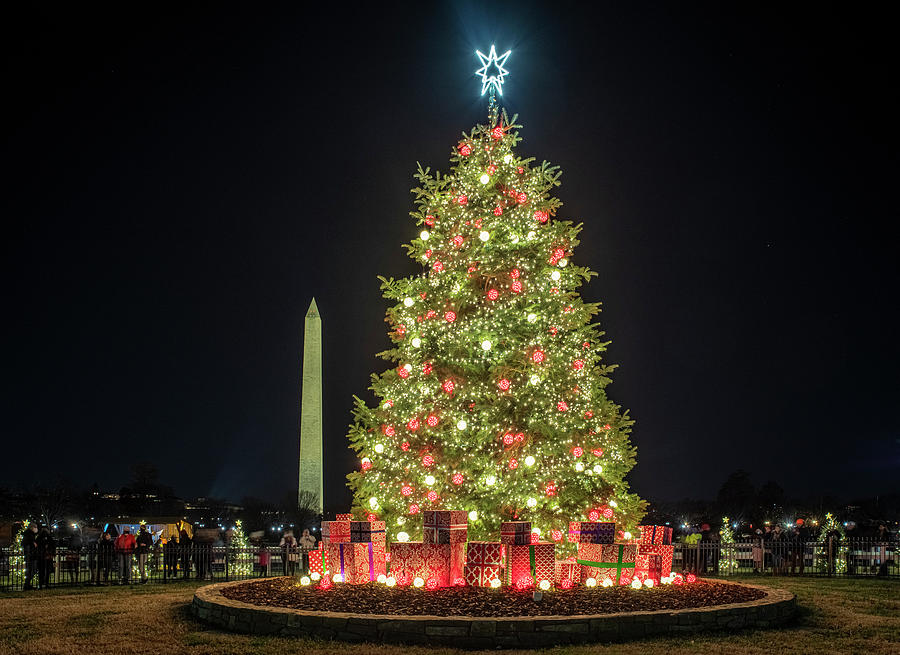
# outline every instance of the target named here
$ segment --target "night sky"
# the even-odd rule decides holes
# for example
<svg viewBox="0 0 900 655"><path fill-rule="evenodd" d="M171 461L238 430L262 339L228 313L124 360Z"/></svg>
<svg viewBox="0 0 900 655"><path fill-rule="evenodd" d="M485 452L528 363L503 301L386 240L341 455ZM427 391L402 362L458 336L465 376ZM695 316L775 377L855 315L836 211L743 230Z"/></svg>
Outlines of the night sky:
<svg viewBox="0 0 900 655"><path fill-rule="evenodd" d="M712 497L730 471L747 468L757 485L774 478L793 496L853 496L900 491L898 244L891 231L897 215L898 150L895 51L886 15L829 13L825 6L767 9L754 5L544 4L514 3L400 5L321 3L314 14L294 3L283 9L148 5L22 9L3 18L3 141L3 447L0 486L65 478L114 490L129 480L131 463L149 460L180 495L277 497L296 487L299 380L304 316L313 295L325 320L326 504L336 508L349 501L343 475L357 465L345 438L353 394L365 394L370 374L388 366L373 356L388 346L377 274L400 277L419 270L400 247L419 232L410 218L416 161L445 171L458 135L486 117L474 49L512 49L503 105L524 124L519 152L561 165L561 217L585 222L575 259L600 273L583 291L587 301L603 301L610 361L620 365L608 394L634 416L638 463L630 477L634 491L651 498Z"/></svg>

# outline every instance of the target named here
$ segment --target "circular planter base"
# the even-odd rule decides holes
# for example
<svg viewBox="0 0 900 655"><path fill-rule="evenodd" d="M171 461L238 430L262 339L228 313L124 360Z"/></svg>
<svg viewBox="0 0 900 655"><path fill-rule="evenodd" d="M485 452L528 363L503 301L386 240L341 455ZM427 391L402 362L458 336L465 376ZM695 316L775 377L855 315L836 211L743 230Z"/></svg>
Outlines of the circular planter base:
<svg viewBox="0 0 900 655"><path fill-rule="evenodd" d="M649 636L715 630L749 628L770 628L783 624L792 618L796 610L796 597L787 591L754 585L743 585L763 590L767 596L754 601L698 608L591 615L524 617L455 617L357 614L313 611L254 605L226 598L220 593L224 587L249 583L241 581L210 585L196 590L190 610L198 619L222 629L249 634L315 637L334 640L446 645L448 637L452 637L454 646L465 648L532 648L574 643L624 641Z"/></svg>

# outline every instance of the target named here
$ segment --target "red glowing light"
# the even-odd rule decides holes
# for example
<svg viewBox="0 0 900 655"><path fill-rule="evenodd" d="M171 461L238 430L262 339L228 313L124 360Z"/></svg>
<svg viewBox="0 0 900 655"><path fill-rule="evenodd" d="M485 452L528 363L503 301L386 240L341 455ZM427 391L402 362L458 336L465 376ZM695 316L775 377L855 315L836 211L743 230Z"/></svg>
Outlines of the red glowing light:
<svg viewBox="0 0 900 655"><path fill-rule="evenodd" d="M440 261L436 261L433 265L433 270L436 272L441 272L444 270L444 266L442 262Z"/></svg>
<svg viewBox="0 0 900 655"><path fill-rule="evenodd" d="M563 534L561 530L555 529L551 531L551 537L554 542L559 542L563 539Z"/></svg>
<svg viewBox="0 0 900 655"><path fill-rule="evenodd" d="M433 369L433 365L429 362L425 362L423 365L423 374L427 375L431 373Z"/></svg>
<svg viewBox="0 0 900 655"><path fill-rule="evenodd" d="M438 425L439 421L438 417L434 414L431 414L426 418L426 422L429 427L435 427Z"/></svg>
<svg viewBox="0 0 900 655"><path fill-rule="evenodd" d="M409 442L406 442L406 441L401 444L401 450L405 452L409 450L410 446Z"/></svg>
<svg viewBox="0 0 900 655"><path fill-rule="evenodd" d="M475 265L470 265L467 270L468 270L469 273L473 273L477 270L477 266Z"/></svg>
<svg viewBox="0 0 900 655"><path fill-rule="evenodd" d="M457 317L456 313L452 311L447 311L444 316L446 322L451 323L455 321Z"/></svg>
<svg viewBox="0 0 900 655"><path fill-rule="evenodd" d="M434 216L428 215L425 219L425 224L430 227L434 225L435 221L435 220Z"/></svg>
<svg viewBox="0 0 900 655"><path fill-rule="evenodd" d="M534 585L531 579L527 577L522 577L515 583L516 589L520 591L524 591L529 589Z"/></svg>
<svg viewBox="0 0 900 655"><path fill-rule="evenodd" d="M568 410L568 404L564 401L559 401L557 404L557 408L559 412L564 412Z"/></svg>
<svg viewBox="0 0 900 655"><path fill-rule="evenodd" d="M460 577L456 577L453 582L454 586L466 586L467 582L466 582L465 578Z"/></svg>
<svg viewBox="0 0 900 655"><path fill-rule="evenodd" d="M468 143L463 143L458 146L458 151L460 155L465 156L469 156L472 151L471 145Z"/></svg>
<svg viewBox="0 0 900 655"><path fill-rule="evenodd" d="M518 443L524 442L524 433L520 432L515 435L515 438L516 442L520 442Z"/></svg>
<svg viewBox="0 0 900 655"><path fill-rule="evenodd" d="M577 446L572 449L572 452L575 458L581 458L584 453L583 447Z"/></svg>
<svg viewBox="0 0 900 655"><path fill-rule="evenodd" d="M545 358L545 353L540 350L535 350L532 354L532 359L534 363L542 363Z"/></svg>
<svg viewBox="0 0 900 655"><path fill-rule="evenodd" d="M554 481L550 481L545 487L545 493L548 497L552 497L557 495L557 487Z"/></svg>
<svg viewBox="0 0 900 655"><path fill-rule="evenodd" d="M496 140L500 140L503 136L504 132L502 126L498 125L491 129L490 133L492 138Z"/></svg>
<svg viewBox="0 0 900 655"><path fill-rule="evenodd" d="M522 166L518 166L520 167L517 167L517 172L520 174L524 174L524 169Z"/></svg>
<svg viewBox="0 0 900 655"><path fill-rule="evenodd" d="M514 435L509 433L506 433L503 437L503 443L508 446L513 444L514 440Z"/></svg>
<svg viewBox="0 0 900 655"><path fill-rule="evenodd" d="M327 577L323 577L318 587L319 589L326 590L330 589L334 584Z"/></svg>
<svg viewBox="0 0 900 655"><path fill-rule="evenodd" d="M406 379L409 375L409 371L404 367L406 366L400 366L398 369L398 374L401 378Z"/></svg>
<svg viewBox="0 0 900 655"><path fill-rule="evenodd" d="M514 280L511 284L511 290L515 293L520 293L522 290L523 286L521 281L519 280Z"/></svg>
<svg viewBox="0 0 900 655"><path fill-rule="evenodd" d="M457 485L461 485L462 484L464 480L464 476L460 473L456 473L452 476L452 480L453 484Z"/></svg>
<svg viewBox="0 0 900 655"><path fill-rule="evenodd" d="M443 382L441 386L443 391L449 394L453 392L455 387L454 382L448 379Z"/></svg>
<svg viewBox="0 0 900 655"><path fill-rule="evenodd" d="M377 515L373 513L369 513L368 515L367 513L367 520L371 522L377 521Z"/></svg>
<svg viewBox="0 0 900 655"><path fill-rule="evenodd" d="M579 359L578 359L573 362L572 366L574 370L579 371L583 370L584 366L584 361Z"/></svg>
<svg viewBox="0 0 900 655"><path fill-rule="evenodd" d="M594 521L599 521L600 516L600 512L598 510L594 509L595 510L590 510L588 514L588 520L591 521L596 522Z"/></svg>
<svg viewBox="0 0 900 655"><path fill-rule="evenodd" d="M586 410L583 415L585 419L589 419L593 418L593 412L590 410Z"/></svg>
<svg viewBox="0 0 900 655"><path fill-rule="evenodd" d="M502 207L498 206L492 211L495 216L499 216L502 215L503 211Z"/></svg>
<svg viewBox="0 0 900 655"><path fill-rule="evenodd" d="M465 206L468 202L468 197L465 195L461 195L457 197L457 204Z"/></svg>
<svg viewBox="0 0 900 655"><path fill-rule="evenodd" d="M697 579L696 575L692 573L688 573L686 577L686 582L689 583L694 583L698 580Z"/></svg>
<svg viewBox="0 0 900 655"><path fill-rule="evenodd" d="M496 171L497 167L493 164L490 164L487 169L487 173L492 176Z"/></svg>
<svg viewBox="0 0 900 655"><path fill-rule="evenodd" d="M366 471L372 468L372 464L371 461L362 461L361 463L361 467L363 471Z"/></svg>
<svg viewBox="0 0 900 655"><path fill-rule="evenodd" d="M400 574L400 575L396 577L396 582L398 586L408 586L412 583L408 575L404 574Z"/></svg>
<svg viewBox="0 0 900 655"><path fill-rule="evenodd" d="M510 388L511 384L509 380L504 378L498 381L498 387L503 391L508 391Z"/></svg>
<svg viewBox="0 0 900 655"><path fill-rule="evenodd" d="M428 310L425 315L425 319L431 319L437 316L437 312L434 310Z"/></svg>
<svg viewBox="0 0 900 655"><path fill-rule="evenodd" d="M424 455L422 458L422 462L425 467L429 467L433 465L434 464L434 460L433 456L429 455Z"/></svg>
<svg viewBox="0 0 900 655"><path fill-rule="evenodd" d="M549 331L551 335L556 335L558 331L558 328L555 326L550 326L548 330Z"/></svg>
<svg viewBox="0 0 900 655"><path fill-rule="evenodd" d="M508 467L511 469L516 469L518 466L518 462L515 458L511 458L508 463Z"/></svg>
<svg viewBox="0 0 900 655"><path fill-rule="evenodd" d="M592 454L597 457L602 457L604 452L601 448L597 448L592 450Z"/></svg>
<svg viewBox="0 0 900 655"><path fill-rule="evenodd" d="M382 429L383 429L383 433L387 436L394 436L395 434L395 429L393 426L389 425L385 425Z"/></svg>
<svg viewBox="0 0 900 655"><path fill-rule="evenodd" d="M413 418L409 420L407 424L407 428L411 431L416 431L419 427L419 422L417 418Z"/></svg>
<svg viewBox="0 0 900 655"><path fill-rule="evenodd" d="M573 586L573 581L567 578L561 580L558 585L560 589L571 589Z"/></svg>
<svg viewBox="0 0 900 655"><path fill-rule="evenodd" d="M464 241L464 237L461 235L456 235L452 240L453 245L458 248L462 245Z"/></svg>
<svg viewBox="0 0 900 655"><path fill-rule="evenodd" d="M515 268L510 271L510 277L513 279L517 279L520 277L520 273L519 269Z"/></svg>
<svg viewBox="0 0 900 655"><path fill-rule="evenodd" d="M433 578L429 578L426 583L426 586L425 584L427 590L434 590L438 588L439 587L439 583L437 579Z"/></svg>
<svg viewBox="0 0 900 655"><path fill-rule="evenodd" d="M611 508L607 507L602 509L602 514L604 518L609 519L613 518L614 516L614 512Z"/></svg>
<svg viewBox="0 0 900 655"><path fill-rule="evenodd" d="M431 249L429 249L425 251L425 258L428 259L430 258L433 252Z"/></svg>
<svg viewBox="0 0 900 655"><path fill-rule="evenodd" d="M487 293L487 298L492 301L497 300L499 296L499 291L496 289L490 289Z"/></svg>
<svg viewBox="0 0 900 655"><path fill-rule="evenodd" d="M533 215L534 219L540 223L546 223L549 217L548 212L541 210L536 210Z"/></svg>
<svg viewBox="0 0 900 655"><path fill-rule="evenodd" d="M393 403L394 404L392 399L387 399L384 404L388 406L389 407L393 407Z"/></svg>
<svg viewBox="0 0 900 655"><path fill-rule="evenodd" d="M437 501L438 499L438 495L436 491L432 490L430 490L426 495L426 497L429 501L433 503Z"/></svg>
<svg viewBox="0 0 900 655"><path fill-rule="evenodd" d="M530 540L532 544L536 544L540 542L539 534L535 532L532 532L531 535Z"/></svg>
<svg viewBox="0 0 900 655"><path fill-rule="evenodd" d="M523 204L527 201L528 197L526 193L524 192L519 192L516 197L517 201L519 204Z"/></svg>
<svg viewBox="0 0 900 655"><path fill-rule="evenodd" d="M582 345L583 349L587 349L590 347L590 343L586 341Z"/></svg>
<svg viewBox="0 0 900 655"><path fill-rule="evenodd" d="M412 494L414 490L412 486L408 485L405 485L401 487L401 493L402 495L407 497L411 495Z"/></svg>
<svg viewBox="0 0 900 655"><path fill-rule="evenodd" d="M409 507L408 513L412 515L417 514L420 510L420 508L418 504L411 504Z"/></svg>

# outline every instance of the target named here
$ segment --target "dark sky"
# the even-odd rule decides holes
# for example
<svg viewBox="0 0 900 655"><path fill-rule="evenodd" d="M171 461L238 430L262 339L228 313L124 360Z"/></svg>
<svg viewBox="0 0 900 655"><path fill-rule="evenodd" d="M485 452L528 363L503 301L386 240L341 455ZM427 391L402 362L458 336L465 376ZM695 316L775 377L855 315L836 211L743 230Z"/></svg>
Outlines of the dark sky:
<svg viewBox="0 0 900 655"><path fill-rule="evenodd" d="M299 372L304 314L314 294L325 322L326 496L333 507L349 499L342 478L355 464L345 440L352 394L363 394L387 341L377 274L398 277L417 270L400 247L417 233L409 213L416 160L446 171L450 146L487 113L475 76L475 48L512 49L503 104L525 124L520 151L563 166L562 215L586 224L575 259L600 273L584 290L587 300L603 302L610 360L620 364L609 394L638 420L632 438L640 453L630 479L636 492L655 498L712 496L730 471L745 467L758 484L774 478L792 495L858 495L898 491L900 456L897 241L890 232L897 217L896 50L887 15L829 12L825 6L766 9L757 5L514 3L396 5L320 3L315 15L293 3L280 10L210 4L187 9L144 4L29 9L3 16L3 137L3 447L0 486L58 477L114 489L128 480L130 464L150 460L181 495L278 496L296 485Z"/></svg>

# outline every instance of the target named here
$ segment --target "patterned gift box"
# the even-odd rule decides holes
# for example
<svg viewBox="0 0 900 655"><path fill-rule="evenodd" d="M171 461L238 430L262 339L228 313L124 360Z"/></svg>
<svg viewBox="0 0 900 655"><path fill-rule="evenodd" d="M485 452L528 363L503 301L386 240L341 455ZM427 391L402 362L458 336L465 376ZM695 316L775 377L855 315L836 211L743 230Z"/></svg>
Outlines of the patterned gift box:
<svg viewBox="0 0 900 655"><path fill-rule="evenodd" d="M327 548L327 556L329 569L331 574L342 574L344 583L355 584L364 584L376 580L378 575L386 573L384 548L381 544L367 543L342 543L328 543Z"/></svg>
<svg viewBox="0 0 900 655"><path fill-rule="evenodd" d="M526 545L531 543L531 522L521 521L516 521L512 522L501 522L501 543L509 545Z"/></svg>
<svg viewBox="0 0 900 655"><path fill-rule="evenodd" d="M638 544L637 549L636 566L636 570L643 569L658 569L660 576L664 577L671 574L674 545L652 544Z"/></svg>
<svg viewBox="0 0 900 655"><path fill-rule="evenodd" d="M501 578L505 549L504 544L496 542L467 542L466 547L466 557L464 574L467 584L474 586L490 586L492 580Z"/></svg>
<svg viewBox="0 0 900 655"><path fill-rule="evenodd" d="M341 520L337 521L322 521L322 541L325 543L350 543L350 527L351 521L347 520Z"/></svg>
<svg viewBox="0 0 900 655"><path fill-rule="evenodd" d="M450 577L452 548L450 544L428 544L420 542L391 542L391 574L398 581L405 576L410 584L416 577L420 577L426 582L430 579L435 579L440 587L449 587L452 581Z"/></svg>
<svg viewBox="0 0 900 655"><path fill-rule="evenodd" d="M322 543L320 540L319 547L315 550L309 551L308 555L309 561L309 573L317 573L323 576L328 569L327 551L322 547Z"/></svg>
<svg viewBox="0 0 900 655"><path fill-rule="evenodd" d="M599 522L579 521L569 523L568 541L572 543L589 544L613 544L615 539L615 523L609 522Z"/></svg>
<svg viewBox="0 0 900 655"><path fill-rule="evenodd" d="M384 545L386 538L386 523L383 521L350 521L350 543L366 543L370 541Z"/></svg>
<svg viewBox="0 0 900 655"><path fill-rule="evenodd" d="M524 545L507 545L504 575L504 583L508 585L514 585L524 578L536 584L543 580L553 581L555 576L555 543L543 543Z"/></svg>
<svg viewBox="0 0 900 655"><path fill-rule="evenodd" d="M467 545L464 541L463 543L454 543L450 544L449 580L451 585L455 583L458 579L465 577L465 568L467 553Z"/></svg>
<svg viewBox="0 0 900 655"><path fill-rule="evenodd" d="M568 560L555 560L554 583L558 585L564 580L569 580L576 585L581 582L581 565L577 563L573 558Z"/></svg>
<svg viewBox="0 0 900 655"><path fill-rule="evenodd" d="M640 544L651 544L670 545L672 541L673 528L664 526L649 525L651 526L638 526L640 533Z"/></svg>
<svg viewBox="0 0 900 655"><path fill-rule="evenodd" d="M337 514L335 520L338 521L352 521L353 519L352 514L350 513L346 513L342 514Z"/></svg>
<svg viewBox="0 0 900 655"><path fill-rule="evenodd" d="M424 525L423 538L423 543L448 544L463 543L467 542L467 523L468 517L466 511L448 510L428 510L423 512Z"/></svg>
<svg viewBox="0 0 900 655"><path fill-rule="evenodd" d="M466 583L471 586L490 587L493 580L499 580L501 575L502 568L500 566L482 565L475 565L467 563L464 570Z"/></svg>
<svg viewBox="0 0 900 655"><path fill-rule="evenodd" d="M602 584L604 580L608 579L617 584L628 584L633 580L637 554L637 546L622 544L593 544L581 543L578 547L578 555L576 561L582 566L581 579L593 578Z"/></svg>

